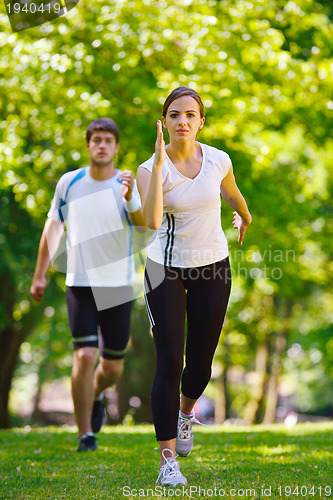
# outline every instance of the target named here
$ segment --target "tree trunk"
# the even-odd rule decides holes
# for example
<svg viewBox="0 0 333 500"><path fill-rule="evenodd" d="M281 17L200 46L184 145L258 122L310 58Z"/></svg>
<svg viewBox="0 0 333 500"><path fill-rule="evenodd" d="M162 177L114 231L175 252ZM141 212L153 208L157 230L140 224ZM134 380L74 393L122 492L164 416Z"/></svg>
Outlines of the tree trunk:
<svg viewBox="0 0 333 500"><path fill-rule="evenodd" d="M216 394L215 401L214 424L222 424L226 420L227 416L227 402L226 379L226 365L223 365L223 369L221 375L217 378L216 383L216 390L217 388Z"/></svg>
<svg viewBox="0 0 333 500"><path fill-rule="evenodd" d="M267 369L269 353L268 348L268 336L263 343L259 345L256 353L254 381L251 392L251 398L246 407L244 417L247 423L252 424L257 423L260 406L264 397L265 389L265 384L267 376Z"/></svg>
<svg viewBox="0 0 333 500"><path fill-rule="evenodd" d="M39 409L40 398L41 396L42 390L42 386L43 384L39 376L38 378L38 383L36 391L33 400L33 409L31 415L31 423L40 423L41 421L41 413Z"/></svg>
<svg viewBox="0 0 333 500"><path fill-rule="evenodd" d="M9 428L10 422L8 408L9 390L10 392L11 383L20 347L24 339L24 335L21 329L9 328L0 332L0 343L1 347L0 354L0 428Z"/></svg>
<svg viewBox="0 0 333 500"><path fill-rule="evenodd" d="M275 419L276 411L278 400L278 381L281 370L281 366L283 354L285 349L287 336L284 334L277 336L275 348L275 352L272 358L271 374L269 378L267 391L266 408L263 423L268 424L274 423Z"/></svg>
<svg viewBox="0 0 333 500"><path fill-rule="evenodd" d="M8 407L9 394L13 376L21 344L25 339L33 327L35 317L33 313L26 314L19 322L15 322L13 318L14 305L17 299L17 287L14 280L11 275L10 269L6 269L7 276L0 275L0 282L7 284L0 291L0 302L3 308L6 312L6 327L0 331L0 424L0 428L10 428L10 421Z"/></svg>

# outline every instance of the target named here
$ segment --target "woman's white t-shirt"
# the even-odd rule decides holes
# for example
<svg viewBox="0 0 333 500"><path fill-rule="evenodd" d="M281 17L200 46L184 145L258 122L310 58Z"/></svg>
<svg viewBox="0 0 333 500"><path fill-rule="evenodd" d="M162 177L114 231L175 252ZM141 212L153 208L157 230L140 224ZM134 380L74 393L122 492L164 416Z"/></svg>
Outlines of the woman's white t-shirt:
<svg viewBox="0 0 333 500"><path fill-rule="evenodd" d="M195 178L188 178L178 171L167 155L162 168L163 196L163 218L161 226L155 232L148 251L148 257L158 263L174 267L197 267L207 265L228 257L228 247L226 238L221 226L221 205L220 184L228 172L231 166L231 161L227 153L210 146L200 143L203 157L201 169ZM154 156L139 166L152 172Z"/></svg>

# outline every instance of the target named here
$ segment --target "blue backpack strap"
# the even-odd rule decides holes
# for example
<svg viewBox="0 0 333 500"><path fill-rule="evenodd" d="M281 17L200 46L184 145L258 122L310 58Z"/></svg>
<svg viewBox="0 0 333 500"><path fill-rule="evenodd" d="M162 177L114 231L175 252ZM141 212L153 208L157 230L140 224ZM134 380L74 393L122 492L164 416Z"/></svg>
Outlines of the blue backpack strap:
<svg viewBox="0 0 333 500"><path fill-rule="evenodd" d="M64 209L63 207L67 204L67 197L70 189L72 185L86 175L86 168L82 168L72 180L68 186L65 195L64 199L60 197L60 202L58 211L61 222L65 222L64 221L63 213Z"/></svg>

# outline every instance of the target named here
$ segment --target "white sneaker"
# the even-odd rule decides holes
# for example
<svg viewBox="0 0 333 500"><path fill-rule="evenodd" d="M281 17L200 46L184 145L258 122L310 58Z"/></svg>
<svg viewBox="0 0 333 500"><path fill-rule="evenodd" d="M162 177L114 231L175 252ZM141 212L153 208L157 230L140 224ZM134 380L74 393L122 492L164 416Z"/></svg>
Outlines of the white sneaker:
<svg viewBox="0 0 333 500"><path fill-rule="evenodd" d="M187 486L187 480L180 471L178 462L173 454L172 450L165 449L161 452L164 459L164 463L161 467L156 483L157 485L159 481L161 485L166 486L173 486L182 485ZM165 454L166 451L170 452L171 456L166 457Z"/></svg>
<svg viewBox="0 0 333 500"><path fill-rule="evenodd" d="M189 455L192 449L193 445L193 435L192 424L195 423L199 424L204 425L195 418L195 413L193 409L190 415L185 415L179 410L178 425L178 429L176 443L176 453L180 456L185 457Z"/></svg>

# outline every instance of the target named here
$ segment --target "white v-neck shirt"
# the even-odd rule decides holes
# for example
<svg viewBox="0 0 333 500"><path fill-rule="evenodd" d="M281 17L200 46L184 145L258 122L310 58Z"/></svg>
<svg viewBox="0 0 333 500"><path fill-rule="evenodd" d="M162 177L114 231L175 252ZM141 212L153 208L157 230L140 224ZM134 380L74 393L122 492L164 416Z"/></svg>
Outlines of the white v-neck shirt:
<svg viewBox="0 0 333 500"><path fill-rule="evenodd" d="M175 166L167 155L162 168L163 196L163 218L161 226L154 234L148 250L148 257L158 263L174 267L198 267L210 264L226 258L228 254L228 247L226 238L221 225L221 207L220 184L228 172L231 166L231 161L227 153L210 146L200 143L203 157L200 172L192 179L184 176ZM149 159L138 167L145 168L151 172L155 154Z"/></svg>

